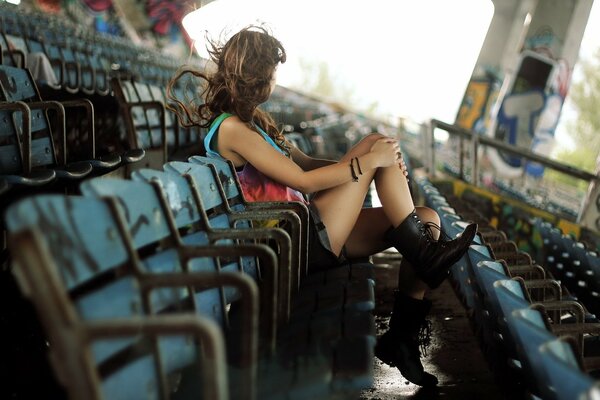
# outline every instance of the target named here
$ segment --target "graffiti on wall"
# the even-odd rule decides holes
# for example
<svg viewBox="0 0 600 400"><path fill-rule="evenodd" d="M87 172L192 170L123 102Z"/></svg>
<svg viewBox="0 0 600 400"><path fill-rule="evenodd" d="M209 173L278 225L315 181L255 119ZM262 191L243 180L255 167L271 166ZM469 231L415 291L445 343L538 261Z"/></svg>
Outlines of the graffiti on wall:
<svg viewBox="0 0 600 400"><path fill-rule="evenodd" d="M152 45L161 48L178 45L186 50L191 46L191 42L181 25L181 21L187 12L193 11L196 3L192 0L175 1L163 0L122 0L118 2L111 0L35 0L37 8L46 12L56 14L63 13L77 23L88 26L93 26L96 31L118 36L124 36L122 18L126 20L127 25L133 28L146 44ZM120 14L117 9L121 10Z"/></svg>
<svg viewBox="0 0 600 400"><path fill-rule="evenodd" d="M63 0L57 2L57 8L56 13L62 13L73 21L83 26L89 26L93 27L95 31L109 34L117 36L123 36L123 31L119 18L114 9L112 0ZM50 0L36 0L39 8L44 10Z"/></svg>
<svg viewBox="0 0 600 400"><path fill-rule="evenodd" d="M181 30L181 21L185 14L193 10L194 1L177 1L155 0L146 0L146 4L145 7L147 16L152 26L153 31L157 34L164 36L180 35Z"/></svg>
<svg viewBox="0 0 600 400"><path fill-rule="evenodd" d="M509 240L513 240L519 249L530 254L534 260L540 260L543 250L543 244L541 236L535 225L535 219L546 221L557 227L564 233L590 244L590 248L600 248L600 235L562 217L528 205L516 200L490 191L482 188L473 186L461 180L452 180L452 193L463 201L463 205L469 205L474 208L488 220L491 226L504 232ZM440 182L436 182L436 187L441 187Z"/></svg>
<svg viewBox="0 0 600 400"><path fill-rule="evenodd" d="M111 9L113 5L111 0L82 0L82 3L94 12L105 12Z"/></svg>
<svg viewBox="0 0 600 400"><path fill-rule="evenodd" d="M501 100L497 113L493 115L488 135L517 147L528 149L537 154L549 157L554 145L554 136L567 92L570 78L570 70L567 62L556 57L553 50L559 40L549 26L543 26L527 38L514 76L507 77L509 84L506 93ZM517 177L525 174L537 178L543 176L544 168L539 163L524 162L520 157L488 148L487 156L498 173L508 177Z"/></svg>
<svg viewBox="0 0 600 400"><path fill-rule="evenodd" d="M468 85L456 119L456 124L461 127L480 133L485 133L489 120L490 107L493 104L498 93L498 89L494 79L475 78L470 81Z"/></svg>
<svg viewBox="0 0 600 400"><path fill-rule="evenodd" d="M37 0L36 5L40 10L46 13L55 14L59 13L61 9L61 0Z"/></svg>

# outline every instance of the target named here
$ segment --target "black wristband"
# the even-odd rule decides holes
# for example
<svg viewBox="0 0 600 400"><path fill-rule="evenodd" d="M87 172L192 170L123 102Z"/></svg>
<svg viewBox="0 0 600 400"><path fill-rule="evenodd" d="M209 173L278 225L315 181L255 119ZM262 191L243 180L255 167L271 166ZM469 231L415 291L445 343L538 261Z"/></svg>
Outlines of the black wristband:
<svg viewBox="0 0 600 400"><path fill-rule="evenodd" d="M350 166L352 178L353 183L354 182L358 182L358 177L355 172L353 164L354 158L350 160Z"/></svg>
<svg viewBox="0 0 600 400"><path fill-rule="evenodd" d="M359 161L358 157L355 157L356 163L358 169L359 175L362 175L363 174L362 171Z"/></svg>

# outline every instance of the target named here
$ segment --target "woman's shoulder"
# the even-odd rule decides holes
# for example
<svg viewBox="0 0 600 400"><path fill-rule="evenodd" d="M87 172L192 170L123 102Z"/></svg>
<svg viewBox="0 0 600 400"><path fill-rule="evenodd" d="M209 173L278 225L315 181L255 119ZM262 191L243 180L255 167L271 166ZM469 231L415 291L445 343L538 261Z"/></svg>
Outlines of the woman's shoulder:
<svg viewBox="0 0 600 400"><path fill-rule="evenodd" d="M238 117L233 115L223 120L219 128L219 135L220 141L232 144L235 143L245 143L249 139L253 137L253 135L248 135L248 132L252 130Z"/></svg>
<svg viewBox="0 0 600 400"><path fill-rule="evenodd" d="M238 116L237 116L233 114L226 113L222 114L223 119L221 123L221 126L228 126L240 124L244 124L243 123Z"/></svg>
<svg viewBox="0 0 600 400"><path fill-rule="evenodd" d="M219 135L222 136L223 134L236 136L236 135L244 133L251 130L246 123L244 123L238 116L232 115L222 121L219 130Z"/></svg>

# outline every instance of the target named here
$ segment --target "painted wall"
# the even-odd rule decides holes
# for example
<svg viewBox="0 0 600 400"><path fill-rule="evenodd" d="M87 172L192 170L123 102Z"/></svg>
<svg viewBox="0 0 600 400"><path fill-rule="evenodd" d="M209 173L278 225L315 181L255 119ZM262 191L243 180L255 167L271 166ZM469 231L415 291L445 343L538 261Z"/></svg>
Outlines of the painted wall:
<svg viewBox="0 0 600 400"><path fill-rule="evenodd" d="M541 210L509 197L500 195L479 187L474 186L459 180L438 180L433 183L446 193L451 193L477 209L480 213L488 219L491 226L504 232L510 240L514 241L520 249L530 254L534 260L543 261L544 246L539 230L533 222L534 217L546 221L557 227L564 233L586 244L589 249L600 251L600 235L597 231L593 230L552 213Z"/></svg>
<svg viewBox="0 0 600 400"><path fill-rule="evenodd" d="M488 135L520 147L527 148L539 154L549 155L554 145L554 134L567 93L587 19L591 10L592 0L494 0L495 13L461 105L455 123L460 126L483 135ZM519 159L488 148L486 155L497 174L512 177L522 176L523 172L539 178L544 172L541 166L533 164L526 165ZM535 81L540 77L523 68L519 74L523 58L529 56L526 60L548 65L551 70L542 85Z"/></svg>
<svg viewBox="0 0 600 400"><path fill-rule="evenodd" d="M196 6L195 0L25 0L22 4L27 7L39 9L45 12L67 17L79 24L92 28L97 32L129 37L133 42L158 48L167 53L179 57L186 57L190 52L191 44L187 35L181 25L181 19L186 13L192 11Z"/></svg>

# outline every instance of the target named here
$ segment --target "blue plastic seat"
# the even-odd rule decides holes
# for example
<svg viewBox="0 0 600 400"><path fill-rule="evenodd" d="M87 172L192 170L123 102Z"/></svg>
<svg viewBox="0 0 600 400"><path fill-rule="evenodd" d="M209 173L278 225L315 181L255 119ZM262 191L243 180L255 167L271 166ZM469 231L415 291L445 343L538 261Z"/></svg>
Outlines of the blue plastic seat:
<svg viewBox="0 0 600 400"><path fill-rule="evenodd" d="M133 245L122 222L119 205L109 200L77 196L41 195L19 201L9 208L5 214L11 249L17 260L15 272L19 282L31 295L49 335L55 370L72 398L166 398L168 393L177 390L176 381L190 369L196 369L196 376L202 379L204 398L227 398L228 391L223 336L215 319L202 317L190 309L188 287L234 284L239 288L249 288L245 293L252 293L253 283L236 274L207 272L182 274L168 268L162 273L150 273L139 261L131 250ZM246 369L246 379L239 381L252 393L254 370L252 336L248 330L247 349L250 362ZM201 349L211 356L203 360L197 342L203 344ZM258 305L257 298L249 297L249 304ZM247 311L248 319L257 318L251 311ZM201 369L197 369L199 359L203 361ZM201 342L189 339L196 336ZM257 323L248 321L248 327Z"/></svg>
<svg viewBox="0 0 600 400"><path fill-rule="evenodd" d="M567 400L575 398L580 399L588 399L597 398L600 394L598 382L584 371L581 359L577 356L577 352L575 344L566 338L559 338L546 342L540 346L540 354L544 368L546 378L545 383L550 399L559 400Z"/></svg>
<svg viewBox="0 0 600 400"><path fill-rule="evenodd" d="M158 168L168 160L168 146L170 139L172 142L172 134L168 138L166 124L167 112L163 103L150 98L146 87L144 91L144 84L127 79L113 78L111 82L111 87L120 109L125 125L127 140L131 148L154 152L160 160L154 165L146 165L151 167Z"/></svg>
<svg viewBox="0 0 600 400"><path fill-rule="evenodd" d="M527 376L531 391L535 395L545 399L572 399L591 390L595 383L581 368L581 362L573 345L559 339L551 332L545 319L539 311L531 309L521 309L513 312L508 320L509 327L513 331L518 353L523 366L523 373ZM572 378L567 381L568 377Z"/></svg>
<svg viewBox="0 0 600 400"><path fill-rule="evenodd" d="M213 176L217 178L218 188L225 199L224 204L228 213L232 215L238 214L251 216L251 213L255 213L267 211L272 215L273 211L282 211L281 218L285 218L289 226L289 231L293 242L299 244L294 257L298 257L300 266L307 268L308 234L308 220L309 216L307 207L303 204L298 202L247 202L244 197L234 166L228 161L220 160L202 156L194 156L189 159L190 164L204 165L211 169ZM292 211L298 216L291 219L290 211ZM300 272L303 276L307 271L305 270Z"/></svg>
<svg viewBox="0 0 600 400"><path fill-rule="evenodd" d="M26 103L32 111L30 120L32 157L31 162L32 167L57 164L56 172L59 179L80 180L91 175L100 175L111 171L119 167L121 162L121 156L114 154L107 154L97 157L94 124L93 104L88 100L71 100L62 102L52 101L43 101L32 77L28 70L4 66L0 66L0 81L3 99L9 101ZM70 112L76 109L84 110L87 123L87 132L79 132L80 140L77 146L71 146L67 138L66 125L66 112L67 108ZM47 115L48 109L56 113L56 128L53 132ZM15 114L16 120L19 124L24 123L22 114ZM81 157L73 157L73 152L82 151L81 146L85 150ZM54 143L59 143L55 148Z"/></svg>

